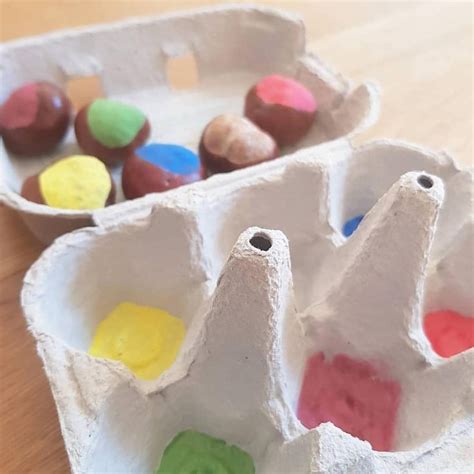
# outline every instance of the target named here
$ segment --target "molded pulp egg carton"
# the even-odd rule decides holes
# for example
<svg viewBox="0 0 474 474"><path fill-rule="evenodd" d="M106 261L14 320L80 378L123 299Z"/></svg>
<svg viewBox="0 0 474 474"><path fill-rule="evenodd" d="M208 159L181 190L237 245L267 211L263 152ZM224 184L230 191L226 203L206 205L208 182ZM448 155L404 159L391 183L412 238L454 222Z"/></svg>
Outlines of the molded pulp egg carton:
<svg viewBox="0 0 474 474"><path fill-rule="evenodd" d="M298 147L303 148L357 133L372 124L378 116L378 94L374 84L366 83L354 88L341 76L332 72L317 56L305 50L305 31L303 22L290 14L270 9L250 6L225 6L152 18L134 19L119 23L72 30L11 42L1 46L0 57L2 80L0 86L0 101L4 100L13 89L30 80L48 80L65 87L70 79L98 76L106 96L137 105L146 113L152 126L151 141L181 144L196 151L200 136L207 122L217 115L226 112L242 113L245 94L254 83L266 74L279 73L295 77L314 93L319 103L319 110L315 125ZM0 200L18 211L28 226L42 241L49 243L57 236L74 229L95 224L95 212L56 209L27 201L18 194L25 178L39 171L52 160L79 152L72 128L64 143L53 155L34 159L17 158L8 154L2 145L0 151ZM172 90L167 78L167 67L170 60L189 56L193 54L199 77L198 86L188 90ZM120 184L120 168L113 173L117 185L119 202L124 200ZM221 177L211 178L218 184Z"/></svg>
<svg viewBox="0 0 474 474"><path fill-rule="evenodd" d="M180 430L194 429L237 445L253 456L258 474L449 472L468 472L472 467L473 392L472 387L473 349L445 360L434 353L422 330L422 314L446 308L473 315L472 247L473 241L472 172L459 170L448 155L385 139L354 149L345 139L305 150L226 177L225 187L211 180L189 186L181 192L164 194L151 205L146 200L130 202L98 215L98 226L78 230L57 239L28 272L22 294L22 305L50 381L71 466L75 473L151 473L157 467L165 447ZM401 385L401 402L397 420L394 452L379 452L328 422L308 431L294 415L306 357L320 350L329 356L340 353L374 363ZM139 380L120 362L90 357L87 352L98 322L119 303L126 300L163 309L184 319L188 332L175 364L154 381ZM348 240L339 232L346 219L358 214L367 214L357 230Z"/></svg>

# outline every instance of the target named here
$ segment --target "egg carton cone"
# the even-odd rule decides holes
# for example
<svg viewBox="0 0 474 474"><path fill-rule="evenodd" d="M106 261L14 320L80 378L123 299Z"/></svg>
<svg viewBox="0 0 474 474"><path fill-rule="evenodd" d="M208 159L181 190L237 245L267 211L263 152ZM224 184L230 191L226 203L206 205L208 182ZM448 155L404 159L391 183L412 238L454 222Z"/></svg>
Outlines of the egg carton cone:
<svg viewBox="0 0 474 474"><path fill-rule="evenodd" d="M258 474L291 474L367 472L468 472L473 463L472 436L473 422L472 349L446 359L435 354L422 329L422 316L428 310L452 309L470 315L474 313L472 262L473 258L472 171L458 169L450 156L401 142L381 140L356 148L344 140L294 153L284 167L267 162L258 173L246 169L224 187L208 180L205 188L189 186L180 193L167 193L153 204L133 200L127 212L103 213L97 227L83 228L57 239L26 274L22 295L22 306L52 389L73 473L151 473L158 466L165 447L181 430L193 429L237 445L252 456ZM329 358L341 354L373 363L399 384L401 395L392 452L378 451L329 422L307 430L297 418L297 402L306 360L317 351ZM174 364L156 380L140 380L121 362L91 357L87 352L98 323L122 300L163 309L184 320L188 332ZM361 213L366 215L355 233L348 239L340 232L345 219Z"/></svg>
<svg viewBox="0 0 474 474"><path fill-rule="evenodd" d="M201 134L206 124L217 115L228 112L243 114L244 97L249 88L266 74L278 73L294 77L313 92L319 105L316 122L306 137L298 143L298 148L310 147L345 136L350 137L373 124L378 117L379 99L377 87L369 81L355 87L339 74L333 72L314 54L306 50L304 24L299 18L281 11L255 6L219 6L191 12L134 19L118 23L70 30L6 43L0 46L0 64L2 79L0 86L0 101L4 100L16 87L33 80L46 80L66 88L71 81L83 78L99 78L105 96L136 105L148 116L152 127L150 141L183 145L197 152ZM2 144L0 148L0 200L17 211L34 234L46 244L67 231L95 224L95 213L91 211L63 210L27 201L18 194L25 178L37 173L53 160L80 152L72 128L61 147L51 155L29 159L14 156L6 151ZM170 72L174 61L182 61L190 68L189 75L198 74L197 84L187 89L174 89ZM120 180L121 168L112 172L117 188L117 202L124 201ZM290 155L295 148L286 148L281 153ZM221 176L210 178L216 185L220 183ZM235 179L239 180L239 172L232 172ZM172 194L180 193L181 189L168 191Z"/></svg>

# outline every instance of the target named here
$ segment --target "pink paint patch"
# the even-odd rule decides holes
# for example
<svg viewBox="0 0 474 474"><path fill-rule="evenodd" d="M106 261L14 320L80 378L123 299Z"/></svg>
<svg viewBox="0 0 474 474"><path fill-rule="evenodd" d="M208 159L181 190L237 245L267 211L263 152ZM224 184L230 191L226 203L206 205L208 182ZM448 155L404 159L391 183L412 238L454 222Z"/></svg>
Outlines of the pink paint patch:
<svg viewBox="0 0 474 474"><path fill-rule="evenodd" d="M273 75L263 78L256 86L256 94L260 99L269 104L277 104L312 113L316 111L317 105L315 98L309 90L301 84L295 80L278 75Z"/></svg>
<svg viewBox="0 0 474 474"><path fill-rule="evenodd" d="M39 107L38 86L36 83L29 83L14 91L0 109L0 129L11 129L24 128L30 126L36 119Z"/></svg>
<svg viewBox="0 0 474 474"><path fill-rule="evenodd" d="M356 360L342 354L336 355L332 361L326 363L324 354L320 351L308 359L299 400L297 414L301 422L308 428L313 428L325 422L331 422L344 431L360 439L369 441L374 449L380 451L390 451L393 447L393 439L400 398L400 385L394 381L380 379L375 368L367 362Z"/></svg>
<svg viewBox="0 0 474 474"><path fill-rule="evenodd" d="M443 357L450 357L474 347L474 318L464 316L454 311L448 310L444 310L427 314L424 319L424 328L426 335L430 342L434 351L439 355Z"/></svg>

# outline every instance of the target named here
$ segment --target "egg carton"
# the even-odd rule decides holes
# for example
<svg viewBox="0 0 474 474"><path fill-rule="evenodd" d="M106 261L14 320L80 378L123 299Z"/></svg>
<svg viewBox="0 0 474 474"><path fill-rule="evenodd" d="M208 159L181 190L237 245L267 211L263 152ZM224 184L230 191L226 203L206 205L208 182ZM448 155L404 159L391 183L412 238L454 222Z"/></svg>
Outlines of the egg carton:
<svg viewBox="0 0 474 474"><path fill-rule="evenodd" d="M316 122L306 137L298 144L298 148L305 148L345 136L349 137L368 127L378 118L378 88L369 81L353 88L340 74L334 73L315 55L306 51L304 23L295 16L273 9L251 6L221 6L192 12L128 20L124 22L65 31L7 43L1 46L0 57L2 80L0 86L0 101L4 100L14 88L31 80L47 80L64 87L75 78L99 77L105 96L134 104L144 111L152 125L150 141L181 144L197 152L200 136L206 124L217 115L227 112L242 114L245 95L248 89L263 76L272 73L279 73L293 77L305 84L316 96L319 106ZM57 209L27 201L19 195L22 183L26 177L37 173L53 160L80 152L72 128L61 147L52 155L33 159L19 158L7 153L2 144L0 151L0 200L19 212L26 224L40 240L49 243L57 236L77 228L95 224L95 212ZM174 91L168 72L170 63L188 57L188 67L196 67L199 81L194 88ZM117 168L112 173L117 185L119 203L124 200L120 181L121 169ZM291 153L295 149L287 148L282 153ZM220 177L214 177L216 184L220 182Z"/></svg>
<svg viewBox="0 0 474 474"><path fill-rule="evenodd" d="M401 142L381 140L356 148L344 139L282 157L281 163L270 162L236 172L223 187L211 179L155 198L152 205L140 199L100 214L97 227L81 229L57 239L26 274L21 303L52 389L73 473L153 473L166 446L179 431L193 429L235 444L253 456L257 474L469 472L473 464L472 434L474 402L472 382L473 349L444 360L434 353L422 330L422 314L448 308L471 316L474 312L472 261L473 232L472 171L460 170L448 155ZM295 414L305 359L320 350L330 357L339 353L372 362L401 385L401 401L397 421L393 452L380 452L328 422L310 430L302 426ZM89 356L87 351L98 323L122 300L160 308L183 319L188 330L176 362L156 380L139 380L123 363ZM340 232L345 220L359 214L366 215L356 232L348 239Z"/></svg>

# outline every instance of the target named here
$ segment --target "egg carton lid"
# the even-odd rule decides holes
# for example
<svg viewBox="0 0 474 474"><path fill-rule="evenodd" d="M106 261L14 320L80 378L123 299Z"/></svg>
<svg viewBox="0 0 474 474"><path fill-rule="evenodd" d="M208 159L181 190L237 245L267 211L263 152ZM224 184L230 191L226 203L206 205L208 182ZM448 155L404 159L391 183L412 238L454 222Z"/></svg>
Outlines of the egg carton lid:
<svg viewBox="0 0 474 474"><path fill-rule="evenodd" d="M1 101L17 86L30 80L47 80L65 87L70 80L82 77L99 76L105 96L140 106L148 117L152 126L150 141L176 143L197 151L200 136L207 122L220 113L229 112L242 113L245 93L263 74L278 73L289 75L304 83L315 95L319 103L318 117L311 131L298 145L299 150L343 137L351 137L373 124L379 116L379 87L369 81L355 87L339 73L335 72L313 53L306 51L304 22L287 12L264 7L244 5L226 5L185 12L180 12L157 17L135 18L111 24L72 29L0 44L2 79L0 97ZM19 193L23 179L38 172L53 160L80 152L71 129L63 144L51 155L30 159L22 159L8 154L2 144L0 148L0 201L17 211L39 239L49 244L57 236L76 228L95 224L96 211L57 209L25 200ZM167 77L168 61L187 55L193 56L199 77L199 86L186 90L172 90ZM118 201L124 201L120 180L121 169L111 171L117 186ZM215 177L213 185L228 183L229 177ZM113 212L124 204L119 202L105 210ZM291 154L296 148L287 148L283 154ZM256 167L254 173L264 172L265 168ZM168 191L173 194L180 193L184 188ZM240 180L237 171L229 175ZM286 161L278 160L279 166L285 166ZM138 201L150 202L148 197Z"/></svg>

